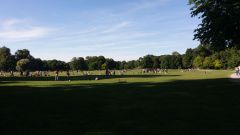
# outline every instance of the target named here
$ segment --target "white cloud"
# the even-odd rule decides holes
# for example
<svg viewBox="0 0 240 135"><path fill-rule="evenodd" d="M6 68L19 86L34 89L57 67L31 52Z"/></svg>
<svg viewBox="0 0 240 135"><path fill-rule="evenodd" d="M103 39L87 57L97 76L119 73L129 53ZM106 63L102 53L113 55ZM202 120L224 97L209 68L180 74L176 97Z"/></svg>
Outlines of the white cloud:
<svg viewBox="0 0 240 135"><path fill-rule="evenodd" d="M31 27L31 28L19 30L7 30L0 33L0 38L7 40L13 41L14 40L30 40L34 38L39 38L43 37L47 34L49 30L47 28L35 27Z"/></svg>
<svg viewBox="0 0 240 135"><path fill-rule="evenodd" d="M7 19L9 20L5 20L1 23L4 27L8 27L19 23L25 22L23 20L15 19Z"/></svg>
<svg viewBox="0 0 240 135"><path fill-rule="evenodd" d="M107 30L102 31L103 34L115 32L119 30L123 29L129 26L130 23L128 22L124 22L117 24L114 26L110 28L105 29Z"/></svg>
<svg viewBox="0 0 240 135"><path fill-rule="evenodd" d="M133 3L130 5L131 7L129 11L127 12L135 12L139 11L153 8L164 5L165 4L169 2L171 0L141 0L143 1L139 1L138 3Z"/></svg>
<svg viewBox="0 0 240 135"><path fill-rule="evenodd" d="M21 41L32 40L37 38L41 38L46 36L51 30L52 29L44 27L38 26L34 26L30 21L17 19L8 19L1 22L0 23L0 39L9 42Z"/></svg>
<svg viewBox="0 0 240 135"><path fill-rule="evenodd" d="M131 22L127 21L121 21L123 22L111 24L104 26L101 25L92 27L81 31L76 32L72 32L67 29L69 28L62 29L62 32L60 33L63 33L54 38L55 41L82 41L91 42L91 40L97 41L104 40L108 39L113 36L114 37L124 32L124 36L127 31L129 34L130 30L127 28L131 28L130 27Z"/></svg>

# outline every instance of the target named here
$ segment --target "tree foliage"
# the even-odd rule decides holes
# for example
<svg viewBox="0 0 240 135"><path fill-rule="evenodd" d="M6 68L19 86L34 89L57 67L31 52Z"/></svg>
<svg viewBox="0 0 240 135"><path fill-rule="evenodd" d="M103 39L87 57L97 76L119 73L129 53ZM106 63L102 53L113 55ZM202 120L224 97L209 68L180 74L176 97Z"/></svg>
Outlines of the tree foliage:
<svg viewBox="0 0 240 135"><path fill-rule="evenodd" d="M194 49L187 49L185 54L181 54L177 52L174 52L170 55L162 55L160 56L148 55L141 57L137 60L125 61L116 61L112 59L101 56L89 56L84 59L83 57L74 58L68 63L58 60L42 60L38 58L32 57L29 50L23 49L26 51L17 51L16 53L18 56L11 55L10 49L5 47L0 47L0 70L5 71L12 71L16 70L21 71L53 71L62 70L60 71L69 70L103 70L108 69L112 70L135 69L147 68L150 69L183 69L194 68L217 69L226 69L233 68L240 65L240 51L236 48L230 48L219 52L215 52L208 47L208 45L200 45ZM25 58L23 59L17 60L20 58Z"/></svg>
<svg viewBox="0 0 240 135"><path fill-rule="evenodd" d="M238 0L189 0L189 4L192 5L191 10L192 17L196 17L197 16L202 19L202 21L198 28L195 31L194 39L200 40L199 41L203 44L209 44L213 50L223 50L226 48L235 46L239 48L240 46L240 37L239 39L240 31L240 1Z"/></svg>
<svg viewBox="0 0 240 135"><path fill-rule="evenodd" d="M22 59L18 61L17 60L16 69L18 71L23 71L30 70L30 60L28 59Z"/></svg>
<svg viewBox="0 0 240 135"><path fill-rule="evenodd" d="M1 49L0 47L0 70L7 71L14 70L15 68L15 64L16 64L14 56L11 55L10 49L6 47L2 47Z"/></svg>
<svg viewBox="0 0 240 135"><path fill-rule="evenodd" d="M84 58L80 57L78 58L74 57L69 64L70 64L70 68L73 70L87 70L88 68L86 61L85 62Z"/></svg>
<svg viewBox="0 0 240 135"><path fill-rule="evenodd" d="M22 49L24 50L17 50L15 53L15 57L17 61L23 59L31 59L32 56L30 55L30 51L26 49Z"/></svg>
<svg viewBox="0 0 240 135"><path fill-rule="evenodd" d="M187 49L185 54L183 55L182 60L183 67L188 68L192 68L193 59L194 57L193 52L194 54L193 49Z"/></svg>
<svg viewBox="0 0 240 135"><path fill-rule="evenodd" d="M200 56L198 56L194 59L193 64L193 66L196 68L202 68L203 66L203 62L204 58Z"/></svg>

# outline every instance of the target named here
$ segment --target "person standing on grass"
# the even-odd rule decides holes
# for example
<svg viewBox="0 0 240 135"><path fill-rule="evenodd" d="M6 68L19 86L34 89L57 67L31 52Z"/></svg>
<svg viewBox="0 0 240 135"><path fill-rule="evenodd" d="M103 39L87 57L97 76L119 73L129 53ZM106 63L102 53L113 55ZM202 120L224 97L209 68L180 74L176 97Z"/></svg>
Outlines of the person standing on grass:
<svg viewBox="0 0 240 135"><path fill-rule="evenodd" d="M113 72L114 77L116 74L115 69Z"/></svg>
<svg viewBox="0 0 240 135"><path fill-rule="evenodd" d="M110 70L106 69L105 74L107 76L109 76L109 71Z"/></svg>
<svg viewBox="0 0 240 135"><path fill-rule="evenodd" d="M66 74L67 74L67 80L70 81L70 74L68 70Z"/></svg>
<svg viewBox="0 0 240 135"><path fill-rule="evenodd" d="M55 74L55 81L58 81L59 79L59 71L56 71Z"/></svg>
<svg viewBox="0 0 240 135"><path fill-rule="evenodd" d="M14 72L12 71L10 71L10 77L14 77Z"/></svg>
<svg viewBox="0 0 240 135"><path fill-rule="evenodd" d="M236 76L239 76L239 67L237 67L235 68L236 72Z"/></svg>
<svg viewBox="0 0 240 135"><path fill-rule="evenodd" d="M24 76L23 75L23 71L20 71L20 77Z"/></svg>

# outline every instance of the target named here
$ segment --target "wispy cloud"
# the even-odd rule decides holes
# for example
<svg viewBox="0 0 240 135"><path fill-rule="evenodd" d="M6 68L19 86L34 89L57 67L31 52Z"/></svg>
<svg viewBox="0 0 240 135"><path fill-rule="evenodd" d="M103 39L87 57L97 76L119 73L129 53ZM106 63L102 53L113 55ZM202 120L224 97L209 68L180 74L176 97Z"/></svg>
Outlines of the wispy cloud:
<svg viewBox="0 0 240 135"><path fill-rule="evenodd" d="M47 28L37 27L31 27L31 28L19 30L14 29L12 30L7 30L0 33L0 38L3 39L10 41L16 41L31 40L31 39L44 37L49 31Z"/></svg>
<svg viewBox="0 0 240 135"><path fill-rule="evenodd" d="M14 19L6 19L8 20L4 20L0 23L2 26L3 27L7 28L14 25L26 22L26 20Z"/></svg>
<svg viewBox="0 0 240 135"><path fill-rule="evenodd" d="M18 19L8 19L6 20L2 20L4 21L0 22L0 39L9 42L22 41L31 40L44 37L47 36L52 29L46 27L36 26L32 24L30 23L32 22L22 19L24 20Z"/></svg>
<svg viewBox="0 0 240 135"><path fill-rule="evenodd" d="M125 34L131 32L131 30L129 30L131 27L131 22L127 21L122 21L124 22L120 22L111 24L104 26L100 25L84 29L77 32L68 31L70 30L67 28L62 29L61 33L64 33L56 36L54 39L56 41L82 41L91 42L91 39L95 41L104 40L109 37L116 36L120 36L118 35L124 32Z"/></svg>
<svg viewBox="0 0 240 135"><path fill-rule="evenodd" d="M171 0L141 0L143 1L135 2L136 3L131 3L130 7L131 6L132 7L130 11L138 11L145 10L150 8L154 8L157 7L162 6L170 1Z"/></svg>
<svg viewBox="0 0 240 135"><path fill-rule="evenodd" d="M122 29L127 28L125 27L129 26L130 22L122 22L118 24L117 24L110 28L103 31L102 32L103 34L115 32Z"/></svg>

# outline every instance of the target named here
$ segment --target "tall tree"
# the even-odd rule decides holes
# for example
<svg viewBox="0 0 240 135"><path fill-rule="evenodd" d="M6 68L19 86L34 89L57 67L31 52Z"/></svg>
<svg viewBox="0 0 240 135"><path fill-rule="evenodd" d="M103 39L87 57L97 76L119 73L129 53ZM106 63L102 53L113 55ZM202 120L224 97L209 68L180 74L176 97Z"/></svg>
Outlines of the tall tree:
<svg viewBox="0 0 240 135"><path fill-rule="evenodd" d="M30 66L31 70L36 71L36 70L39 71L44 70L44 65L41 59L37 58L38 59L31 59L30 62Z"/></svg>
<svg viewBox="0 0 240 135"><path fill-rule="evenodd" d="M148 56L144 56L142 60L142 67L145 68L153 68L154 63L153 58L154 60L154 56L152 55L146 55Z"/></svg>
<svg viewBox="0 0 240 135"><path fill-rule="evenodd" d="M22 49L24 50L17 50L15 53L15 57L17 61L21 60L22 59L30 59L31 58L30 51L26 49Z"/></svg>
<svg viewBox="0 0 240 135"><path fill-rule="evenodd" d="M112 69L116 69L116 62L112 59L106 59L106 68L112 70Z"/></svg>
<svg viewBox="0 0 240 135"><path fill-rule="evenodd" d="M184 54L186 55L183 55L182 63L183 63L184 68L192 68L192 65L194 57L193 54L193 50L191 49L187 49L186 53Z"/></svg>
<svg viewBox="0 0 240 135"><path fill-rule="evenodd" d="M6 47L2 47L1 49L0 47L0 70L6 71L13 70L15 69L15 65L16 63L14 58L11 54L10 49Z"/></svg>
<svg viewBox="0 0 240 135"><path fill-rule="evenodd" d="M159 68L160 68L160 63L159 56L158 58L157 56L153 58L153 68L156 68L154 69Z"/></svg>
<svg viewBox="0 0 240 135"><path fill-rule="evenodd" d="M193 66L196 68L202 68L203 66L203 62L204 58L200 56L198 56L194 59L193 64Z"/></svg>
<svg viewBox="0 0 240 135"><path fill-rule="evenodd" d="M189 4L192 5L191 11L192 17L196 17L197 16L202 19L202 23L198 25L200 26L195 30L195 35L194 39L198 39L201 43L206 44L210 44L212 49L217 50L222 50L228 47L236 46L240 49L240 37L239 39L240 31L240 1L238 0L189 0Z"/></svg>
<svg viewBox="0 0 240 135"><path fill-rule="evenodd" d="M211 57L205 57L204 61L203 62L203 68L208 69L212 69L214 67L214 63Z"/></svg>
<svg viewBox="0 0 240 135"><path fill-rule="evenodd" d="M63 62L65 61L53 60L48 60L47 63L48 70L54 71L59 70L68 70L67 67L68 66L67 63Z"/></svg>
<svg viewBox="0 0 240 135"><path fill-rule="evenodd" d="M171 68L171 55L162 55L164 56L160 56L160 64L161 62L160 67L163 69L167 69Z"/></svg>
<svg viewBox="0 0 240 135"><path fill-rule="evenodd" d="M85 60L83 60L85 59L81 57L77 58L75 57L71 60L70 65L71 69L74 70L87 70L87 65Z"/></svg>
<svg viewBox="0 0 240 135"><path fill-rule="evenodd" d="M98 70L101 70L102 69L102 65L106 62L106 60L104 56L99 56L97 59Z"/></svg>

